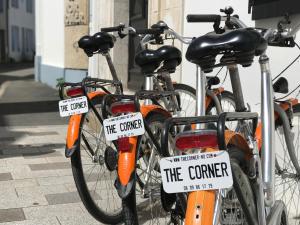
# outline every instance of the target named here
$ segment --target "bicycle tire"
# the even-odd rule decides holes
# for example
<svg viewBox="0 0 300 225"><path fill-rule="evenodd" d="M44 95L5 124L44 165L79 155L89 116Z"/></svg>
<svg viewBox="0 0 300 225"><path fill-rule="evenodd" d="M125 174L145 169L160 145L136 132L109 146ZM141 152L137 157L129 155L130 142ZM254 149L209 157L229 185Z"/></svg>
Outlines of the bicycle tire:
<svg viewBox="0 0 300 225"><path fill-rule="evenodd" d="M247 175L246 176L247 171L246 167L247 163L244 156L244 153L235 146L229 146L228 149L231 160L231 164L233 179L233 189L237 196L238 201L241 205L242 210L244 214L248 225L256 225L258 224L257 220L257 216L255 198L250 181Z"/></svg>
<svg viewBox="0 0 300 225"><path fill-rule="evenodd" d="M288 220L291 225L299 223L299 216L300 210L299 206L300 200L299 191L300 193L299 171L295 168L300 165L295 165L295 163L298 163L300 159L300 148L299 144L300 132L300 103L294 105L292 109L293 113L288 115L290 126L290 132L292 144L295 149L287 149L286 138L288 138L284 136L288 135L284 131L282 122L280 118L276 120L275 125L275 150L276 154L275 175L275 194L276 200L280 200L284 202L286 206Z"/></svg>
<svg viewBox="0 0 300 225"><path fill-rule="evenodd" d="M230 93L232 92L224 90L226 91L224 91L217 96L221 104L223 112L227 110L223 109L224 108L224 104L222 104L222 100L224 102L225 100L231 103L235 110L235 101L233 93ZM206 110L206 114L210 113L213 108L215 108L215 103L212 101L208 106Z"/></svg>
<svg viewBox="0 0 300 225"><path fill-rule="evenodd" d="M136 178L135 183L130 193L127 197L122 200L122 204L124 215L124 219L125 225L149 224L154 224L150 222L148 220L152 221L152 219L156 219L157 221L160 219L159 215L164 215L162 214L168 212L162 212L163 208L161 206L157 208L160 211L155 211L154 207L152 208L151 202L148 205L148 201L151 201L154 199L154 195L159 193L155 193L157 187L162 188L161 183L153 184L150 182L152 186L148 189L152 192L148 192L148 197L139 197L143 195L138 194L138 183ZM165 114L155 112L148 115L146 119L146 122L150 128L153 123L158 123L162 126L164 121L168 118ZM160 169L156 168L156 163L153 167L158 174ZM161 204L161 198L155 200L159 203ZM161 214L154 214L157 216L152 216L153 213L163 213ZM139 158L141 159L143 157L142 153ZM137 170L136 174L139 176L139 172ZM160 178L155 180L161 182ZM167 224L165 221L160 224ZM161 140L158 137L157 140ZM154 223L159 224L158 222ZM160 152L157 153L160 154ZM158 161L155 162L158 163ZM153 170L152 173L153 175Z"/></svg>
<svg viewBox="0 0 300 225"><path fill-rule="evenodd" d="M195 105L196 107L196 90L192 87L188 85L180 83L175 83L173 84L174 90L178 93L179 93L181 109L185 114L184 116L195 116L196 110ZM194 110L193 108L187 111L187 108L183 106L194 106ZM183 99L185 99L185 101L183 104ZM187 99L185 96L189 96ZM181 95L182 92L184 95Z"/></svg>
<svg viewBox="0 0 300 225"><path fill-rule="evenodd" d="M120 223L123 219L122 209L121 204L120 200L120 209L113 213L108 213L97 204L93 196L93 193L89 190L88 185L89 180L87 180L84 174L84 170L82 162L83 158L82 153L84 151L83 147L80 143L81 148L72 155L71 160L72 171L77 190L82 201L85 207L90 214L97 220L102 223L107 224L115 224ZM78 141L82 142L83 129L86 119L91 111L83 115L81 120L80 129L80 140ZM96 95L91 101L96 108L100 109L102 101L102 97ZM117 195L116 189L113 187L109 190ZM103 168L108 167L105 164ZM98 194L96 191L96 189L94 194ZM97 182L96 187L97 189ZM99 173L100 175L100 170ZM99 196L102 197L104 196Z"/></svg>

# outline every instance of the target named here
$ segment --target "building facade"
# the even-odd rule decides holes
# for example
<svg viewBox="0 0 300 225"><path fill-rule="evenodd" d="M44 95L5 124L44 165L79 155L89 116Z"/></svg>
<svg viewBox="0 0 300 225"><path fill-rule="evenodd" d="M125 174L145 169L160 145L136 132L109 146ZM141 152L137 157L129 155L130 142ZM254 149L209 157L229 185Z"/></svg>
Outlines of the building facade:
<svg viewBox="0 0 300 225"><path fill-rule="evenodd" d="M53 87L57 85L58 80L75 81L81 81L85 77L88 66L88 60L81 49L78 48L77 42L81 36L88 34L88 9L89 5L87 0L52 0L50 1L36 1L36 45L35 68L35 78L36 80L47 84Z"/></svg>
<svg viewBox="0 0 300 225"><path fill-rule="evenodd" d="M31 61L34 59L35 51L35 13L34 0L0 0L0 62L10 62Z"/></svg>

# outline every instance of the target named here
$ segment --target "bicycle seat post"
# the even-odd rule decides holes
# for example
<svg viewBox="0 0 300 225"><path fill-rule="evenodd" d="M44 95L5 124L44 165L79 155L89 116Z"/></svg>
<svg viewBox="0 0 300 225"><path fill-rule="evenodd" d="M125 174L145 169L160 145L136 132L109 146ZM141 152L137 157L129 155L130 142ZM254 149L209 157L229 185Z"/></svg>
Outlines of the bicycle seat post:
<svg viewBox="0 0 300 225"><path fill-rule="evenodd" d="M273 92L272 79L270 71L269 62L269 58L264 54L260 56L259 60L261 71L261 107L262 129L262 172L264 185L266 196L265 202L267 206L271 206L274 204L275 172L275 161L274 128L274 111Z"/></svg>
<svg viewBox="0 0 300 225"><path fill-rule="evenodd" d="M115 68L110 55L108 51L107 53L104 54L105 57L111 73L112 77L114 81L119 81L116 70L115 69ZM122 91L118 89L120 88L118 86L117 90L117 94L121 94Z"/></svg>
<svg viewBox="0 0 300 225"><path fill-rule="evenodd" d="M145 90L151 91L152 89L153 91L153 76L152 74L150 75L145 75ZM151 104L151 100L150 99L146 99L145 101L145 105L147 105Z"/></svg>
<svg viewBox="0 0 300 225"><path fill-rule="evenodd" d="M245 105L244 100L241 83L238 69L238 66L235 64L231 65L228 65L228 68L230 76L231 84L233 92L235 103L236 101L236 111L239 112L243 112L247 110L247 109Z"/></svg>
<svg viewBox="0 0 300 225"><path fill-rule="evenodd" d="M206 89L206 76L203 70L197 65L196 68L196 116L204 116L205 114L205 107ZM203 124L196 124L196 129L200 129L203 128Z"/></svg>

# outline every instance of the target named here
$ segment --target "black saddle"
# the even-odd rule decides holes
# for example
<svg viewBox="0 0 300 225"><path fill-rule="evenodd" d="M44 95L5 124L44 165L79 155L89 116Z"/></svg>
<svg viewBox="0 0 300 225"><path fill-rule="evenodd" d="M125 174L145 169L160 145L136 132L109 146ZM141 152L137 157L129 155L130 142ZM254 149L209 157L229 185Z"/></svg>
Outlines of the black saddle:
<svg viewBox="0 0 300 225"><path fill-rule="evenodd" d="M135 60L136 64L141 67L143 73L150 74L154 72L160 65L163 61L163 65L160 69L160 71L176 72L175 71L176 67L181 63L182 59L181 55L181 51L175 47L171 46L163 46L155 50L148 49L144 50L143 50L136 55Z"/></svg>
<svg viewBox="0 0 300 225"><path fill-rule="evenodd" d="M236 64L240 64L244 66L249 66L252 64L254 56L261 55L265 51L267 47L267 43L260 33L255 30L251 28L246 28L244 29L239 29L227 32L221 35L213 33L210 33L195 39L192 42L189 46L186 53L186 58L193 63L199 65L204 72L211 72L216 62L216 56L219 54L223 54L223 55L220 61L221 65Z"/></svg>
<svg viewBox="0 0 300 225"><path fill-rule="evenodd" d="M90 57L93 56L94 53L107 53L111 47L112 48L113 48L115 40L116 40L114 36L104 32L99 32L91 36L87 35L82 37L78 42L79 47L83 49L86 54Z"/></svg>

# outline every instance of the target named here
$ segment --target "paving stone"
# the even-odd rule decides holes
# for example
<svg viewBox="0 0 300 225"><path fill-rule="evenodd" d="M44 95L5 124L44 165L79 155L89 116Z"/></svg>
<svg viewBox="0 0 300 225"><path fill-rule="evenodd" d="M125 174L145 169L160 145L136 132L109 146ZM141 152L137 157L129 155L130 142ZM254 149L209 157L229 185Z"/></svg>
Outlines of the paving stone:
<svg viewBox="0 0 300 225"><path fill-rule="evenodd" d="M52 150L50 151L45 151L43 152L39 151L35 153L27 153L23 154L23 155L25 159L34 158L40 158L51 157L55 157L62 156L61 152L55 151L56 150Z"/></svg>
<svg viewBox="0 0 300 225"><path fill-rule="evenodd" d="M52 185L69 184L74 184L74 180L73 176L63 176L57 177L57 176L55 177L44 177L36 178L38 183L40 184L38 185Z"/></svg>
<svg viewBox="0 0 300 225"><path fill-rule="evenodd" d="M62 169L66 169L70 168L70 163L66 162L58 162L56 163L50 163L34 164L29 164L29 166L32 171L43 170L49 170Z"/></svg>
<svg viewBox="0 0 300 225"><path fill-rule="evenodd" d="M21 221L25 220L25 216L23 211L24 210L19 208L15 208L13 209L0 209L0 223L6 222L17 221Z"/></svg>
<svg viewBox="0 0 300 225"><path fill-rule="evenodd" d="M49 204L50 205L64 204L71 203L77 203L81 201L80 197L79 196L78 192L67 192L65 193L61 193L45 195L45 197Z"/></svg>
<svg viewBox="0 0 300 225"><path fill-rule="evenodd" d="M77 215L81 216L85 213L80 206L81 205L77 203L73 203L71 204L50 205L46 206L29 207L23 209L26 219L31 220L60 217L61 215L61 218L69 218L71 222L73 217Z"/></svg>
<svg viewBox="0 0 300 225"><path fill-rule="evenodd" d="M5 181L12 180L12 176L11 173L0 173L0 181Z"/></svg>
<svg viewBox="0 0 300 225"><path fill-rule="evenodd" d="M52 131L46 132L48 131L44 132L30 133L27 135L32 136L41 136L54 135L58 135L58 132L54 131Z"/></svg>
<svg viewBox="0 0 300 225"><path fill-rule="evenodd" d="M59 222L58 218L54 217L52 218L47 218L32 220L26 220L22 221L14 222L1 223L1 225L63 225Z"/></svg>

